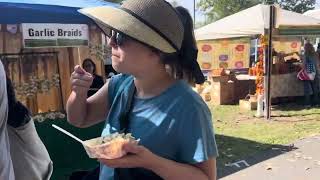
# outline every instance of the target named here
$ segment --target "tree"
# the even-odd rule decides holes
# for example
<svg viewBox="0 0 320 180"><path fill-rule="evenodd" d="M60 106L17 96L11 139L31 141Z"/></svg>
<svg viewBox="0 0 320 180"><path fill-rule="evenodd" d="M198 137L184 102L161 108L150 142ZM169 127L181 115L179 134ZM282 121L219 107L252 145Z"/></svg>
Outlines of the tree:
<svg viewBox="0 0 320 180"><path fill-rule="evenodd" d="M210 21L212 21L217 20L240 11L260 3L260 1L258 0L200 0L197 6L199 10L204 12L204 13Z"/></svg>
<svg viewBox="0 0 320 180"><path fill-rule="evenodd" d="M200 0L197 6L200 11L204 12L208 19L208 23L222 18L253 6L255 5L263 2L268 3L275 3L279 4L281 8L292 11L300 13L303 13L309 10L314 9L316 1L317 0Z"/></svg>
<svg viewBox="0 0 320 180"><path fill-rule="evenodd" d="M170 2L173 7L177 7L179 5L177 1L175 0L171 0Z"/></svg>
<svg viewBox="0 0 320 180"><path fill-rule="evenodd" d="M280 8L281 7L284 9L300 13L303 13L309 10L311 10L315 8L315 6L316 0L276 0L276 3L280 4Z"/></svg>

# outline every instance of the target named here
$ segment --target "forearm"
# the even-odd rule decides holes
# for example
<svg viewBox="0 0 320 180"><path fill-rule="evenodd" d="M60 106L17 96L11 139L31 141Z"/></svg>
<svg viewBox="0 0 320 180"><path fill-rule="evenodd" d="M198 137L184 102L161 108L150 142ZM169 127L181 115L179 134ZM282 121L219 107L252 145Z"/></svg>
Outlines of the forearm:
<svg viewBox="0 0 320 180"><path fill-rule="evenodd" d="M211 179L200 169L199 168L192 165L184 164L180 163L157 156L153 162L147 168L151 170L157 174L161 177L166 180L186 179L193 180L215 180L215 178Z"/></svg>
<svg viewBox="0 0 320 180"><path fill-rule="evenodd" d="M82 127L85 122L85 121L87 114L87 105L86 94L84 95L77 94L73 91L69 97L66 108L67 112L68 122L73 125L78 127Z"/></svg>

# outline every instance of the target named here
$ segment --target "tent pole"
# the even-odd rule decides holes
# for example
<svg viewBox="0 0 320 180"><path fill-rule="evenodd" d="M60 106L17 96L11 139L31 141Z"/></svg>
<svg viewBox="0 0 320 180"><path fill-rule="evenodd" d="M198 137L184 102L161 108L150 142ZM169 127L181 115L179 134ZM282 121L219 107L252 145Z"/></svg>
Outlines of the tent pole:
<svg viewBox="0 0 320 180"><path fill-rule="evenodd" d="M255 40L255 58L254 62L255 64L258 60L258 46L259 40L257 37Z"/></svg>
<svg viewBox="0 0 320 180"><path fill-rule="evenodd" d="M264 83L265 85L265 92L264 90L265 98L265 115L266 120L270 120L271 118L271 75L272 59L273 61L272 54L272 43L273 33L275 18L275 9L274 5L270 5L270 17L269 22L268 41L267 56L265 66L266 74Z"/></svg>

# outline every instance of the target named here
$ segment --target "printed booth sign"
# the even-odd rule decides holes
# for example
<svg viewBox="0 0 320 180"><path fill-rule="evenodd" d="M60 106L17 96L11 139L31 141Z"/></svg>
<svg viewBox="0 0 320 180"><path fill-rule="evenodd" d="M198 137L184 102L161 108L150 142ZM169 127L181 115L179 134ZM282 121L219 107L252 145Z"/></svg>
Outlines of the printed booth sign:
<svg viewBox="0 0 320 180"><path fill-rule="evenodd" d="M89 38L88 25L84 24L50 24L28 23L22 24L23 40L23 44L25 48L32 48L55 47L69 47L88 46Z"/></svg>

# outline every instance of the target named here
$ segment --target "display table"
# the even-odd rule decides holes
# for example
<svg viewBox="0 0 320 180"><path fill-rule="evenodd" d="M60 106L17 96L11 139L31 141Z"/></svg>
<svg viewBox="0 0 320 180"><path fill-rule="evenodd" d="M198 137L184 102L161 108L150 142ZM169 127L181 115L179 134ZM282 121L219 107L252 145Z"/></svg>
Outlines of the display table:
<svg viewBox="0 0 320 180"><path fill-rule="evenodd" d="M248 94L255 94L255 81L256 77L247 75L236 75L235 77L230 76L210 77L207 79L211 82L203 91L198 93L208 102L210 102L216 105L230 104L234 104L238 103L240 99L244 99ZM294 73L274 75L271 76L271 97L274 98L281 97L285 97L304 96L304 86L303 81L297 80L297 74L295 71Z"/></svg>
<svg viewBox="0 0 320 180"><path fill-rule="evenodd" d="M245 74L239 74L241 75L236 75L236 79L240 81L243 80L256 80L256 76L252 76Z"/></svg>
<svg viewBox="0 0 320 180"><path fill-rule="evenodd" d="M294 73L285 74L273 75L271 77L271 96L272 98L281 97L304 96L304 82L297 79L297 74L296 72Z"/></svg>
<svg viewBox="0 0 320 180"><path fill-rule="evenodd" d="M293 73L284 74L272 75L271 78L271 98L282 97L304 96L304 86L303 81L298 80L297 77L297 72L293 72ZM237 74L236 79L240 81L244 81L255 80L256 78L255 76L243 75L238 75Z"/></svg>
<svg viewBox="0 0 320 180"><path fill-rule="evenodd" d="M253 80L237 80L234 76L230 76L226 75L227 76L212 77L208 77L208 81L211 83L205 87L203 91L199 92L199 93L203 98L206 101L216 105L218 105L235 104L239 102L239 99L243 99L249 94L251 94L255 92L255 81Z"/></svg>

